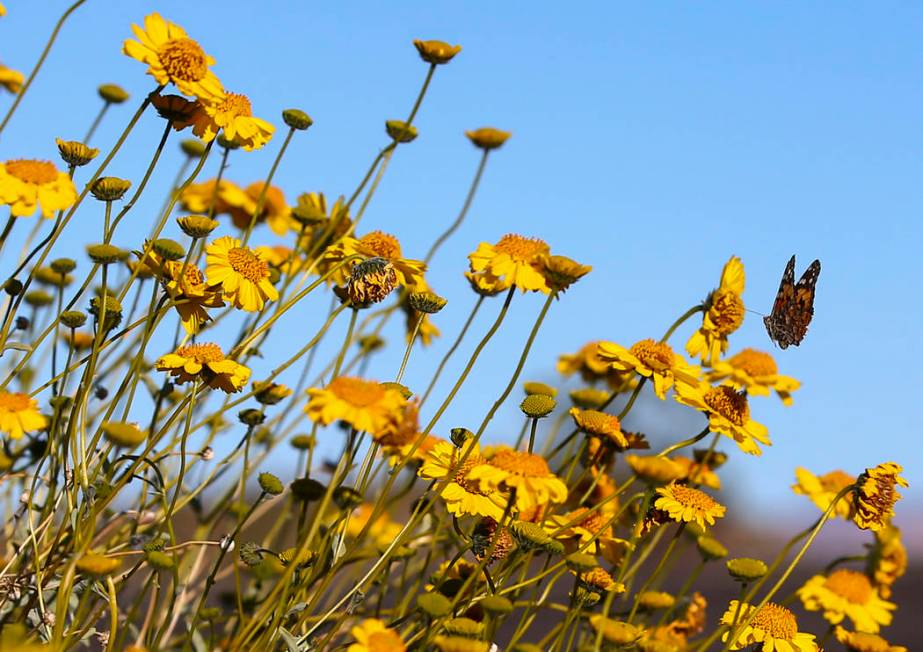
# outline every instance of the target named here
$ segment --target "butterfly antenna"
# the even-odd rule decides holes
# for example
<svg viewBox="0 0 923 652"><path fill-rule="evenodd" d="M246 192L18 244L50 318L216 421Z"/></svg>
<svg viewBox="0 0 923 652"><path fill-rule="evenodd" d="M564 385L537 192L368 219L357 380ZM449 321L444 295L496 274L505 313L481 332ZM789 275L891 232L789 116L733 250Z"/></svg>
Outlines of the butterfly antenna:
<svg viewBox="0 0 923 652"><path fill-rule="evenodd" d="M750 309L745 308L746 312L749 312L758 315L762 317L766 317L766 315L760 312Z"/></svg>

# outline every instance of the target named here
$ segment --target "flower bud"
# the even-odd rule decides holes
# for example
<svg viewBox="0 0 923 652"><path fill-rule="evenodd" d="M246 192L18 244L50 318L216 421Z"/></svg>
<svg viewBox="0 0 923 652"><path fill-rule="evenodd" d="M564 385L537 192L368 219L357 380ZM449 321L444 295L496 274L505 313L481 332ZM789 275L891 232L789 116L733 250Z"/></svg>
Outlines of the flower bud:
<svg viewBox="0 0 923 652"><path fill-rule="evenodd" d="M306 130L313 125L313 121L305 112L298 109L287 109L282 112L283 120L287 126L297 130Z"/></svg>
<svg viewBox="0 0 923 652"><path fill-rule="evenodd" d="M736 580L740 582L747 583L757 580L765 576L768 571L767 565L761 560L750 558L735 558L726 562L726 566L731 576Z"/></svg>
<svg viewBox="0 0 923 652"><path fill-rule="evenodd" d="M465 134L474 145L479 148L486 151L500 148L508 139L511 135L511 132L503 131L489 127L483 127L478 129L470 131L466 131Z"/></svg>
<svg viewBox="0 0 923 652"><path fill-rule="evenodd" d="M470 439L474 437L474 433L465 428L458 427L456 428L452 428L450 432L450 438L452 442L456 447L460 448Z"/></svg>
<svg viewBox="0 0 923 652"><path fill-rule="evenodd" d="M260 425L265 421L266 417L262 410L253 408L249 408L240 411L238 414L238 418L240 422L248 426L253 427Z"/></svg>
<svg viewBox="0 0 923 652"><path fill-rule="evenodd" d="M263 492L273 496L281 494L284 490L283 486L278 477L268 472L265 472L258 475L258 483Z"/></svg>
<svg viewBox="0 0 923 652"><path fill-rule="evenodd" d="M148 563L153 569L164 571L172 569L174 565L173 557L168 554L161 551L153 550L154 551L147 552L145 556Z"/></svg>
<svg viewBox="0 0 923 652"><path fill-rule="evenodd" d="M349 487L339 486L333 491L333 500L336 505L345 511L354 509L363 503L363 498L361 494L354 489Z"/></svg>
<svg viewBox="0 0 923 652"><path fill-rule="evenodd" d="M65 311L61 313L60 318L61 323L70 328L75 329L80 327L87 321L87 315L81 311Z"/></svg>
<svg viewBox="0 0 923 652"><path fill-rule="evenodd" d="M462 50L461 45L453 45L437 40L421 40L417 39L412 42L416 48L422 60L433 65L446 64L456 55Z"/></svg>
<svg viewBox="0 0 923 652"><path fill-rule="evenodd" d="M100 244L88 245L86 248L87 253L92 262L103 265L111 264L125 260L129 257L129 252L109 243L98 243Z"/></svg>
<svg viewBox="0 0 923 652"><path fill-rule="evenodd" d="M201 141L197 139L186 139L180 142L181 151L189 158L200 158L206 153L206 145Z"/></svg>
<svg viewBox="0 0 923 652"><path fill-rule="evenodd" d="M68 258L59 258L52 261L50 265L51 270L58 274L65 275L76 269L76 261Z"/></svg>
<svg viewBox="0 0 923 652"><path fill-rule="evenodd" d="M296 450L309 450L313 448L315 444L315 438L306 434L298 435L291 438L290 443Z"/></svg>
<svg viewBox="0 0 923 652"><path fill-rule="evenodd" d="M122 318L122 307L120 303L114 296L106 295L104 303L105 309L105 317L104 330L108 331L118 326ZM95 317L97 322L101 316L103 300L95 296L90 302L89 312Z"/></svg>
<svg viewBox="0 0 923 652"><path fill-rule="evenodd" d="M219 226L219 222L206 216L200 215L187 215L176 220L181 229L188 236L194 238L204 238L211 234L211 232Z"/></svg>
<svg viewBox="0 0 923 652"><path fill-rule="evenodd" d="M87 553L77 560L75 565L78 571L86 575L94 577L104 577L117 571L121 564L118 558L109 557L94 553Z"/></svg>
<svg viewBox="0 0 923 652"><path fill-rule="evenodd" d="M99 150L88 146L78 141L65 141L56 137L56 143L62 160L69 166L78 167L86 165L90 162L99 154Z"/></svg>
<svg viewBox="0 0 923 652"><path fill-rule="evenodd" d="M556 406L555 400L550 396L542 394L533 394L526 397L520 405L520 408L527 417L534 418L541 418L545 417L553 411Z"/></svg>
<svg viewBox="0 0 923 652"><path fill-rule="evenodd" d="M269 381L258 381L253 383L254 395L255 400L264 405L276 405L284 399L292 394L292 390L286 386Z"/></svg>
<svg viewBox="0 0 923 652"><path fill-rule="evenodd" d="M428 314L435 314L442 310L447 303L446 299L431 292L411 292L408 296L408 305L418 312Z"/></svg>
<svg viewBox="0 0 923 652"><path fill-rule="evenodd" d="M295 497L306 502L311 502L319 500L324 496L326 489L322 483L310 478L299 478L290 483L290 488Z"/></svg>
<svg viewBox="0 0 923 652"><path fill-rule="evenodd" d="M718 560L727 557L729 551L721 543L711 536L699 536L696 542L699 552L705 560Z"/></svg>
<svg viewBox="0 0 923 652"><path fill-rule="evenodd" d="M477 603L486 612L499 615L511 613L513 610L513 603L508 599L499 595L489 595Z"/></svg>
<svg viewBox="0 0 923 652"><path fill-rule="evenodd" d="M34 290L25 294L24 299L26 304L36 308L44 307L53 303L54 297L43 290Z"/></svg>
<svg viewBox="0 0 923 652"><path fill-rule="evenodd" d="M585 553L572 553L565 558L567 566L571 569L579 572L592 570L598 566L596 558L592 555Z"/></svg>
<svg viewBox="0 0 923 652"><path fill-rule="evenodd" d="M147 433L139 428L137 424L122 422L106 422L101 427L103 434L107 440L117 446L128 448L133 448L144 442L147 437Z"/></svg>
<svg viewBox="0 0 923 652"><path fill-rule="evenodd" d="M182 259L186 254L184 247L179 243L171 239L165 238L160 238L151 243L152 250L164 259L168 261L177 261Z"/></svg>
<svg viewBox="0 0 923 652"><path fill-rule="evenodd" d="M258 544L254 542L245 542L238 548L238 555L242 562L249 567L253 567L258 565L264 560Z"/></svg>
<svg viewBox="0 0 923 652"><path fill-rule="evenodd" d="M417 128L412 125L407 125L404 121L398 120L388 120L386 123L386 133L395 141L402 144L409 143L416 139L418 132Z"/></svg>
<svg viewBox="0 0 923 652"><path fill-rule="evenodd" d="M431 618L440 618L451 612L451 603L448 598L439 593L433 592L421 594L417 599L417 607Z"/></svg>
<svg viewBox="0 0 923 652"><path fill-rule="evenodd" d="M97 200L109 202L121 199L131 186L131 181L115 177L99 177L91 186L91 192Z"/></svg>
<svg viewBox="0 0 923 652"><path fill-rule="evenodd" d="M608 391L589 387L571 391L569 395L573 403L577 406L583 409L600 409L609 399L610 395Z"/></svg>
<svg viewBox="0 0 923 652"><path fill-rule="evenodd" d="M103 84L98 87L98 94L106 103L115 104L121 104L129 99L129 94L121 87L115 84Z"/></svg>
<svg viewBox="0 0 923 652"><path fill-rule="evenodd" d="M557 389L547 384L539 382L530 381L523 384L523 390L527 395L542 394L554 398L557 394Z"/></svg>
<svg viewBox="0 0 923 652"><path fill-rule="evenodd" d="M24 286L22 282L14 278L10 278L5 281L3 285L3 289L9 296L14 297L19 295L22 291Z"/></svg>

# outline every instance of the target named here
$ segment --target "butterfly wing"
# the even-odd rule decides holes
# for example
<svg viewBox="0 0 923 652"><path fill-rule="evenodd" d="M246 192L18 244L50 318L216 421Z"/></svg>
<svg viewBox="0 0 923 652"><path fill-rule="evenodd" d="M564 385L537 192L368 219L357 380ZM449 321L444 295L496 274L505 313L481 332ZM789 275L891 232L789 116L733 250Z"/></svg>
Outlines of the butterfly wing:
<svg viewBox="0 0 923 652"><path fill-rule="evenodd" d="M798 346L805 336L814 313L814 303L815 291L821 267L820 260L814 260L801 277L794 289L793 305L788 319L790 336L794 345Z"/></svg>
<svg viewBox="0 0 923 652"><path fill-rule="evenodd" d="M769 315L764 318L764 324L771 339L784 349L789 345L785 323L785 316L789 311L795 295L795 279L794 272L796 257L793 255L788 262L783 273L779 288Z"/></svg>

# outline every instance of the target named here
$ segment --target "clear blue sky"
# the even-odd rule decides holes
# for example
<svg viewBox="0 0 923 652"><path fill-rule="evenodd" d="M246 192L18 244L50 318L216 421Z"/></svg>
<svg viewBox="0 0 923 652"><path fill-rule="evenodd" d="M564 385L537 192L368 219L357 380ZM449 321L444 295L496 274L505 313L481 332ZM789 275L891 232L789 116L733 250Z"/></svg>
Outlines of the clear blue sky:
<svg viewBox="0 0 923 652"><path fill-rule="evenodd" d="M597 337L626 343L661 334L671 320L715 286L722 264L732 253L743 257L747 272L746 302L755 310L768 311L787 257L796 252L800 270L816 256L823 261L814 322L802 347L775 352L782 371L804 381L790 410L773 400L753 401L754 418L767 424L776 444L759 459L734 455L727 482L759 507L810 513L805 500L787 492L797 463L821 472L840 467L854 472L888 459L905 464L911 485L897 521L912 530L911 512L923 510L921 295L923 88L923 6L913 3L798 3L590 4L575 12L562 3L486 3L105 2L89 0L68 23L34 88L0 144L1 158L55 157L54 135L79 139L97 109L94 87L101 82L118 82L139 98L154 86L140 64L120 54L121 42L153 8L182 25L218 60L217 73L228 89L249 93L257 114L279 124L280 109L301 106L317 121L312 130L297 137L276 178L292 200L299 192L319 190L330 196L351 193L384 137L383 120L405 116L426 70L409 42L414 38L436 38L464 45L463 53L438 72L417 122L422 137L399 150L363 226L391 231L401 238L407 256L420 258L460 207L478 157L461 132L486 124L514 131L513 139L493 157L468 221L436 258L430 282L451 301L437 321L448 334L427 357L413 355L407 379L411 387L422 385L474 301L461 276L469 250L508 231L541 236L557 251L593 265L595 271L554 306L526 368L525 378L553 379L556 355ZM512 315L441 427L476 424L503 386L542 300L531 295L514 300ZM64 2L9 1L0 26L0 57L10 67L29 69ZM228 177L245 184L263 177L280 143L257 153L234 155ZM150 196L130 217L147 226L180 159L172 148ZM749 315L733 346L771 347L758 316ZM150 115L129 144L129 151L146 152L156 144L161 122ZM498 440L518 430L517 393L489 431ZM110 144L132 109L125 105L113 111L95 144ZM137 178L148 154L117 157L110 173ZM393 375L400 354L396 349L370 371L384 380ZM500 305L493 305L474 328L482 334ZM127 229L115 241L137 246ZM287 326L299 337L301 322Z"/></svg>

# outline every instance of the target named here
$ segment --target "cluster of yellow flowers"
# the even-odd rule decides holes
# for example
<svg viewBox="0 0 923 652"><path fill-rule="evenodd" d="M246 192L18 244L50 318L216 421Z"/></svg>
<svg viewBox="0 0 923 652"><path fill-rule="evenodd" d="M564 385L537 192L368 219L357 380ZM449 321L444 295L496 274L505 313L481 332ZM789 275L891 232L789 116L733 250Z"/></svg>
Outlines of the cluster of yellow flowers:
<svg viewBox="0 0 923 652"><path fill-rule="evenodd" d="M522 371L550 308L593 268L553 252L544 240L513 233L476 245L464 273L477 302L457 334L423 388L403 385L405 370L441 332L431 319L447 305L425 279L437 251L463 221L488 159L511 135L489 126L465 132L482 156L465 205L423 258L410 258L392 233L356 230L392 155L420 135L413 123L435 70L453 60L462 48L438 40L413 41L428 74L408 119L385 122L389 140L350 199L304 191L292 204L272 181L291 137L313 125L306 112L290 108L281 114L289 132L266 178L243 186L222 177L231 153L269 144L275 127L253 115L248 97L226 91L213 70L216 61L182 28L153 12L121 47L156 80L124 134L152 107L165 123L164 138L134 196L116 211L132 182L103 174L123 137L78 192L74 179L100 152L84 142L56 140L66 172L46 160L12 159L0 163L0 205L10 208L0 252L20 219L39 212L53 222L48 236L33 248L31 236L4 284L0 355L6 376L0 391L0 480L13 496L0 542L0 649L70 650L92 639L106 651L288 649L456 652L590 650L818 652L833 638L854 652L907 652L880 633L894 618L893 586L907 571L907 552L892 518L904 481L901 465L887 461L853 476L839 469L820 476L798 467L794 489L822 511L816 523L787 543L772 562L729 556L717 526L735 511L718 500L727 439L750 456L771 445L768 429L751 415L751 398L774 394L789 407L800 382L781 373L771 354L750 347L729 354L731 338L744 322L745 267L737 256L727 260L714 291L679 317L662 336L626 344L596 340L556 360L562 385L575 375L582 382L564 396L555 385L521 381ZM516 299L528 293L545 301L503 391L481 420L447 430L440 422ZM116 245L121 221L147 186L169 134L189 128L195 137L180 144L193 173L170 188L163 212L127 250ZM778 594L828 519L848 520L875 537L863 556L836 560L783 599ZM648 384L659 407L669 398L703 415L701 431L661 448L624 424ZM77 260L58 254L58 237L90 195L105 211L101 242L87 245L90 272L77 284ZM441 374L492 296L501 308L440 404L429 402ZM365 371L394 313L405 317L404 355L393 381L375 382ZM722 560L741 595L711 616L700 572ZM331 307L312 334L291 311L313 292L326 293ZM523 387L519 435L502 438L494 419L516 387ZM342 313L350 317L342 344L319 374L313 366L322 340ZM822 637L803 631L792 604L830 623ZM276 463L292 475L287 487L274 473L258 472L286 444L293 453ZM682 352L669 344L676 331L697 315L701 320ZM196 182L216 143L222 160L216 178ZM106 108L129 99L123 89L107 83L98 90ZM23 89L23 76L0 65L0 85L15 93ZM259 381L260 356L284 355ZM261 351L271 334L296 345ZM162 236L177 205L176 240ZM339 457L320 460L322 436ZM673 566L680 555L693 555L697 564Z"/></svg>

